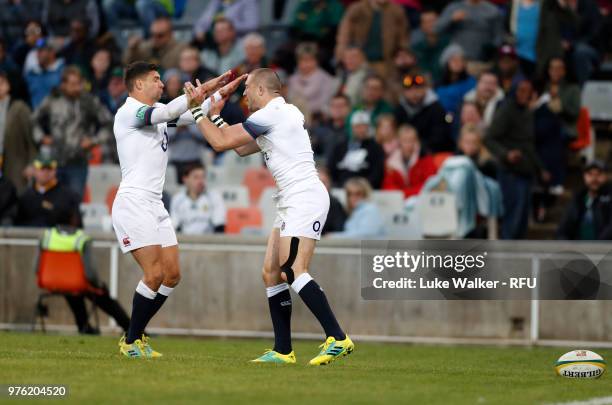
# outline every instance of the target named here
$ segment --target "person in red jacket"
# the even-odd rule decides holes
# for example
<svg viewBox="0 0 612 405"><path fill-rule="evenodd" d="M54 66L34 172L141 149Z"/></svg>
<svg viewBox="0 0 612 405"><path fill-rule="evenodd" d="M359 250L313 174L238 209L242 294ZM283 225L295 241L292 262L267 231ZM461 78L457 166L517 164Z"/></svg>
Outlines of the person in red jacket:
<svg viewBox="0 0 612 405"><path fill-rule="evenodd" d="M432 156L427 154L422 154L421 145L417 131L414 127L407 125L403 125L398 129L399 148L395 151L387 158L382 188L384 190L399 190L403 191L406 198L418 194L427 179L432 175L436 174L437 170Z"/></svg>

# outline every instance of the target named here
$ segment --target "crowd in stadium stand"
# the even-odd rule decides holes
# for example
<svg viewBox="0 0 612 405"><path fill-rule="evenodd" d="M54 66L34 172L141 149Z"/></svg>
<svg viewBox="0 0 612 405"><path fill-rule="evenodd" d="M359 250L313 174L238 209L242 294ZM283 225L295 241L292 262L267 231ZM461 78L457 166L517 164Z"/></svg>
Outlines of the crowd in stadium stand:
<svg viewBox="0 0 612 405"><path fill-rule="evenodd" d="M333 237L385 237L383 208L368 199L374 190L400 190L407 204L425 190L441 189L455 192L459 205L477 207L462 213L459 237L483 237L480 193L487 193L488 210L500 216L500 238L525 239L531 223L546 221L550 209L564 195L575 192L556 236L568 239L610 239L612 189L607 185L605 162L590 162L584 168L584 189L567 189L568 161L579 152L569 146L583 137L581 95L584 84L601 72L612 51L612 0L298 0L262 2L255 0L0 0L0 155L3 159L0 180L0 219L4 225L34 223L23 216L22 204L50 204L48 200L26 197L48 193L48 187L40 183L33 164L35 156L46 156L57 162L57 182L71 192L59 193L61 204L87 200L88 170L96 164L118 164L112 131L114 114L127 97L122 68L137 59L158 63L165 88L163 103L181 94L184 81L205 81L231 68L243 74L264 66L275 70L284 83L283 96L302 110L321 176L328 189L345 188L344 206L334 196L325 232ZM176 169L176 182L186 185L166 202L179 230L196 234L226 231L224 200L206 185L207 165L223 167L224 154L203 163L206 151L214 155L194 125L171 132L170 162ZM221 112L228 124L241 123L249 113L239 90Z"/></svg>

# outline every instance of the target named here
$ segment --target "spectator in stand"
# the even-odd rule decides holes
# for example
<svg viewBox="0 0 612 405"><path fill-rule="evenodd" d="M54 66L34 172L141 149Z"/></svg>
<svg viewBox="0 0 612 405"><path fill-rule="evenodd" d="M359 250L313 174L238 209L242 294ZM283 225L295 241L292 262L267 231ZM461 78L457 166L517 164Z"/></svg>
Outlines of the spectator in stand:
<svg viewBox="0 0 612 405"><path fill-rule="evenodd" d="M343 17L338 30L335 53L336 59L340 60L345 48L351 45L359 47L363 49L372 69L385 78L392 70L392 62L397 49L409 46L409 28L405 13L400 6L388 0L362 0L349 6Z"/></svg>
<svg viewBox="0 0 612 405"><path fill-rule="evenodd" d="M223 233L225 229L226 209L222 196L216 191L207 189L206 180L206 173L205 169L201 163L197 163L185 167L182 173L182 180L186 187L173 196L171 202L171 218L176 230L179 232L190 235L200 235L216 233Z"/></svg>
<svg viewBox="0 0 612 405"><path fill-rule="evenodd" d="M96 51L96 42L88 37L88 33L89 27L86 21L79 19L75 19L70 22L70 34L66 43L60 54L67 65L74 65L79 67L83 73L89 69L91 61Z"/></svg>
<svg viewBox="0 0 612 405"><path fill-rule="evenodd" d="M484 143L499 163L498 178L503 197L504 215L502 221L501 238L506 239L520 239L526 236L529 215L531 204L531 187L534 181L540 178L545 182L549 180L550 174L544 170L535 150L534 125L534 114L530 107L533 95L533 88L531 82L524 80L518 85L514 96L506 100L495 113L493 121L487 131Z"/></svg>
<svg viewBox="0 0 612 405"><path fill-rule="evenodd" d="M322 235L325 235L331 232L339 232L343 230L347 215L340 201L335 196L330 193L332 183L329 171L326 166L319 166L318 169L319 178L326 188L329 194L330 201L330 205L326 221L322 231Z"/></svg>
<svg viewBox="0 0 612 405"><path fill-rule="evenodd" d="M245 59L239 67L238 70L240 74L248 73L256 69L268 67L268 62L266 56L266 48L265 39L261 34L253 32L248 34L244 37L242 42L244 49Z"/></svg>
<svg viewBox="0 0 612 405"><path fill-rule="evenodd" d="M416 56L419 68L423 71L428 72L431 76L433 83L439 83L442 78L443 70L440 62L440 58L444 50L448 45L448 37L444 34L440 34L434 29L438 19L438 14L435 10L429 9L423 11L420 16L420 29L412 34L411 41L411 46Z"/></svg>
<svg viewBox="0 0 612 405"><path fill-rule="evenodd" d="M335 93L337 92L338 86L337 80L319 66L317 58L317 47L315 43L302 43L297 47L296 52L298 63L296 72L289 78L288 89L288 97L291 102L302 107L306 110L304 115L308 117L318 113L322 113Z"/></svg>
<svg viewBox="0 0 612 405"><path fill-rule="evenodd" d="M29 21L23 33L24 35L23 39L17 42L12 48L12 57L17 66L22 67L25 73L26 59L31 52L35 51L38 40L43 39L46 34L43 30L42 25L36 21ZM33 55L32 58L36 58Z"/></svg>
<svg viewBox="0 0 612 405"><path fill-rule="evenodd" d="M572 63L578 82L582 85L593 73L600 59L597 49L599 43L603 20L595 0L543 0L541 11L536 53L539 73L543 74L550 59L554 57L567 57Z"/></svg>
<svg viewBox="0 0 612 405"><path fill-rule="evenodd" d="M15 224L21 226L51 228L49 227L76 228L81 227L82 223L79 207L79 198L70 188L66 187L59 182L56 176L57 161L50 157L41 155L34 160L34 184L25 191L19 198ZM129 325L129 318L116 300L112 299L105 285L97 282L98 278L87 271L91 269L90 254L88 248L84 247L82 253L87 268L86 271L92 285L99 290L95 293L80 296L64 295L72 311L80 333L100 333L89 325L84 301L84 297L91 299L104 311L113 317L125 331Z"/></svg>
<svg viewBox="0 0 612 405"><path fill-rule="evenodd" d="M347 47L344 51L342 57L342 65L337 75L338 79L340 80L342 93L346 95L350 100L352 106L358 105L362 100L362 87L370 72L370 70L363 51L357 47Z"/></svg>
<svg viewBox="0 0 612 405"><path fill-rule="evenodd" d="M97 36L100 28L100 19L98 7L95 0L45 0L42 12L42 22L48 30L51 37L58 40L59 45L64 45L68 39L71 33L71 21L79 19L85 19L89 35L93 38Z"/></svg>
<svg viewBox="0 0 612 405"><path fill-rule="evenodd" d="M480 74L476 87L464 96L464 101L476 103L483 119L483 124L485 128L489 126L493 118L494 113L505 96L504 92L499 86L497 76L491 72L484 72Z"/></svg>
<svg viewBox="0 0 612 405"><path fill-rule="evenodd" d="M342 187L349 178L357 176L367 178L369 183L376 189L380 189L382 183L384 172L384 152L382 148L371 136L370 115L364 111L357 111L352 114L350 119L352 139L347 138L336 144L328 162L328 165L335 187Z"/></svg>
<svg viewBox="0 0 612 405"><path fill-rule="evenodd" d="M112 117L108 111L97 98L83 90L83 79L79 70L75 67L67 67L63 72L59 89L54 90L42 103L35 112L33 118L35 125L35 139L39 140L41 144L52 149L59 163L58 177L63 184L72 189L77 196L82 199L86 183L88 170L88 154L91 148L97 144L106 142L111 136Z"/></svg>
<svg viewBox="0 0 612 405"><path fill-rule="evenodd" d="M329 106L329 117L324 119L316 125L310 130L312 146L317 160L329 161L332 152L337 144L348 139L348 129L347 120L350 114L351 110L350 102L347 96L342 94L337 94L331 100Z"/></svg>
<svg viewBox="0 0 612 405"><path fill-rule="evenodd" d="M180 55L179 62L179 67L181 74L181 80L183 83L188 81L194 83L195 83L197 78L203 83L216 76L214 72L207 68L201 65L200 54L196 47L188 47L183 49Z"/></svg>
<svg viewBox="0 0 612 405"><path fill-rule="evenodd" d="M290 28L291 36L300 41L314 41L320 44L330 43L333 44L335 39L336 30L343 16L344 8L341 2L337 0L300 0L294 11L293 20Z"/></svg>
<svg viewBox="0 0 612 405"><path fill-rule="evenodd" d="M0 0L0 38L4 39L6 43L14 45L20 41L29 21L34 20L40 20L43 0Z"/></svg>
<svg viewBox="0 0 612 405"><path fill-rule="evenodd" d="M378 144L382 146L386 159L399 147L397 130L394 116L391 114L385 114L380 116L377 120L375 139Z"/></svg>
<svg viewBox="0 0 612 405"><path fill-rule="evenodd" d="M42 153L33 160L33 173L34 183L19 196L17 215L15 224L20 226L41 227L50 227L58 225L63 225L75 227L82 227L82 222L79 208L80 198L70 188L62 184L57 177L57 160Z"/></svg>
<svg viewBox="0 0 612 405"><path fill-rule="evenodd" d="M347 210L349 215L344 225L344 230L340 232L328 233L329 236L335 238L358 239L381 238L385 236L385 232L383 217L377 205L370 201L372 189L367 179L360 177L353 177L348 180L344 187L346 192Z"/></svg>
<svg viewBox="0 0 612 405"><path fill-rule="evenodd" d="M515 39L516 53L520 62L521 70L530 77L534 74L536 62L536 45L538 36L539 26L540 12L542 0L519 0L512 2L509 23L509 32Z"/></svg>
<svg viewBox="0 0 612 405"><path fill-rule="evenodd" d="M62 72L64 68L64 60L56 58L56 50L54 45L48 39L39 39L36 45L35 62L30 65L26 64L24 72L25 79L29 92L33 109L38 107L44 98L48 96L52 89L59 85L61 81Z"/></svg>
<svg viewBox="0 0 612 405"><path fill-rule="evenodd" d="M488 62L494 55L494 51L502 44L503 22L499 9L485 0L464 0L453 2L446 6L436 23L436 31L440 34L449 34L451 42L461 45L469 62Z"/></svg>
<svg viewBox="0 0 612 405"><path fill-rule="evenodd" d="M490 154L483 144L483 131L481 127L473 124L465 124L461 129L461 130L458 142L458 152L457 154L466 156L470 158L478 169L482 174L493 179L496 179L497 167Z"/></svg>
<svg viewBox="0 0 612 405"><path fill-rule="evenodd" d="M476 86L476 79L467 73L466 62L463 51L460 46L453 44L448 47L443 53L440 60L440 64L444 67L442 79L435 90L443 107L450 113L454 115L458 113L465 94Z"/></svg>
<svg viewBox="0 0 612 405"><path fill-rule="evenodd" d="M612 240L612 188L608 180L606 165L600 161L596 160L588 163L585 167L583 172L584 188L575 194L566 211L557 231L557 238L565 240Z"/></svg>
<svg viewBox="0 0 612 405"><path fill-rule="evenodd" d="M361 110L370 113L371 123L373 127L377 124L378 117L383 114L393 114L393 107L384 99L385 91L385 82L383 78L375 74L370 74L365 80L363 84L362 95L361 97L362 101L360 104L356 105L355 110Z"/></svg>
<svg viewBox="0 0 612 405"><path fill-rule="evenodd" d="M101 99L103 98L103 94L106 90L113 70L111 53L108 49L102 48L95 52L89 63L89 68L86 75L90 83L91 88L90 92Z"/></svg>
<svg viewBox="0 0 612 405"><path fill-rule="evenodd" d="M126 86L123 77L123 69L117 67L112 70L106 90L100 94L100 100L114 117L117 111L125 101L128 95ZM114 141L114 136L110 139Z"/></svg>
<svg viewBox="0 0 612 405"><path fill-rule="evenodd" d="M172 21L166 17L160 17L152 22L150 29L151 38L143 41L141 37L134 36L129 39L127 47L124 52L123 59L123 63L126 65L135 61L142 60L157 64L164 70L178 67L180 54L187 45L183 43L176 41L173 36Z"/></svg>
<svg viewBox="0 0 612 405"><path fill-rule="evenodd" d="M8 52L6 43L0 37L0 72L4 72L6 76L11 84L11 97L22 100L29 104L29 95L27 87L22 75L21 67L17 66Z"/></svg>
<svg viewBox="0 0 612 405"><path fill-rule="evenodd" d="M387 98L396 105L403 91L402 81L405 76L408 75L418 74L419 70L417 64L417 59L414 52L407 48L401 48L395 53L393 73L385 78L388 90L387 93Z"/></svg>
<svg viewBox="0 0 612 405"><path fill-rule="evenodd" d="M102 7L105 14L108 27L116 38L121 37L116 24L122 19L126 19L137 20L142 27L144 37L149 38L149 30L155 20L164 17L171 17L174 12L173 2L162 0L102 0Z"/></svg>
<svg viewBox="0 0 612 405"><path fill-rule="evenodd" d="M460 114L458 119L453 120L453 138L456 142L458 140L461 130L464 126L468 124L473 125L478 127L482 130L484 126L482 118L482 114L478 106L475 102L464 101L461 108Z"/></svg>
<svg viewBox="0 0 612 405"><path fill-rule="evenodd" d="M236 67L243 61L245 56L242 44L238 41L235 29L231 21L222 17L215 20L213 31L214 46L211 48L206 48L202 51L201 56L204 66L217 74L220 74Z"/></svg>
<svg viewBox="0 0 612 405"><path fill-rule="evenodd" d="M205 43L207 34L211 32L215 22L220 16L230 21L235 30L237 35L241 37L250 32L255 31L259 28L259 11L261 6L259 0L210 0L202 12L202 13L194 25L194 34L196 42L201 44Z"/></svg>
<svg viewBox="0 0 612 405"><path fill-rule="evenodd" d="M499 48L496 70L495 70L498 80L499 85L505 94L510 94L519 82L526 78L521 69L519 59L516 53L515 48L511 45L506 44Z"/></svg>
<svg viewBox="0 0 612 405"><path fill-rule="evenodd" d="M395 116L397 124L409 124L415 127L419 135L424 148L427 152L434 153L446 151L455 151L455 145L452 136L452 128L450 124L450 119L443 107L440 103L436 94L429 87L424 76L420 75L407 75L402 82L404 89L398 105L395 110Z"/></svg>
<svg viewBox="0 0 612 405"><path fill-rule="evenodd" d="M23 192L27 185L26 169L35 156L36 148L32 133L31 110L23 101L12 98L10 94L11 84L6 74L0 72L0 167L4 177L17 189L18 193Z"/></svg>
<svg viewBox="0 0 612 405"><path fill-rule="evenodd" d="M406 198L417 195L429 177L436 174L436 167L432 156L426 153L421 147L418 134L415 128L409 125L401 125L398 131L399 148L388 157L385 164L385 173L382 188L384 190L401 190Z"/></svg>
<svg viewBox="0 0 612 405"><path fill-rule="evenodd" d="M550 110L557 115L562 123L564 132L564 137L568 140L574 140L577 136L577 123L579 116L581 105L581 94L580 89L577 85L570 82L567 77L567 71L565 63L562 58L554 58L549 61L547 71L547 80L546 87L548 106Z"/></svg>
<svg viewBox="0 0 612 405"><path fill-rule="evenodd" d="M9 179L4 176L2 170L0 170L0 226L12 225L16 213L17 195L16 188Z"/></svg>

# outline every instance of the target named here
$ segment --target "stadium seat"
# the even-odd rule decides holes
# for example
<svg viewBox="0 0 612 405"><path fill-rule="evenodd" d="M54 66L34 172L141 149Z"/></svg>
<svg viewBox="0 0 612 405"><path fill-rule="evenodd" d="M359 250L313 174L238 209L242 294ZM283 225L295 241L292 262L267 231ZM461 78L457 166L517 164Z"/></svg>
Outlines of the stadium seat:
<svg viewBox="0 0 612 405"><path fill-rule="evenodd" d="M44 300L49 297L59 294L73 294L77 295L97 291L88 281L85 274L85 267L79 252L57 252L41 249L36 263L36 270L38 287L47 291L40 294L37 301L35 311L35 316L32 326L34 330L37 319L40 319L41 327L44 333L45 329L44 318L48 312L47 306L44 304ZM95 304L94 302L95 327L99 330L99 322Z"/></svg>
<svg viewBox="0 0 612 405"><path fill-rule="evenodd" d="M277 191L277 187L266 187L263 191L260 197L259 202L259 207L262 213L263 219L262 229L266 232L272 228L277 212L276 206L276 202L273 197Z"/></svg>
<svg viewBox="0 0 612 405"><path fill-rule="evenodd" d="M222 195L226 208L243 207L249 207L249 193L247 188L243 186L237 185L238 186L226 185L228 186L215 187L214 189Z"/></svg>
<svg viewBox="0 0 612 405"><path fill-rule="evenodd" d="M82 214L83 226L86 230L112 231L112 224L108 209L106 204L98 203L83 203L79 206Z"/></svg>
<svg viewBox="0 0 612 405"><path fill-rule="evenodd" d="M169 164L167 167L164 184L164 190L172 196L177 191L180 186L178 182L177 171L176 166Z"/></svg>
<svg viewBox="0 0 612 405"><path fill-rule="evenodd" d="M577 125L577 131L578 135L576 139L570 144L570 148L575 151L583 149L587 147L591 144L591 123L588 108L582 107L579 114Z"/></svg>
<svg viewBox="0 0 612 405"><path fill-rule="evenodd" d="M114 185L114 186L109 187L106 194L105 201L106 206L109 214L112 214L112 208L119 186Z"/></svg>
<svg viewBox="0 0 612 405"><path fill-rule="evenodd" d="M246 208L229 208L227 211L227 216L225 228L225 233L230 234L239 234L243 228L261 228L262 222L262 215L260 209L256 207L250 207Z"/></svg>
<svg viewBox="0 0 612 405"><path fill-rule="evenodd" d="M372 192L371 199L383 212L395 212L400 211L404 205L404 193L398 190L390 191L382 191L376 190Z"/></svg>
<svg viewBox="0 0 612 405"><path fill-rule="evenodd" d="M90 149L88 162L89 166L93 166L102 164L103 159L103 155L102 148L100 145L96 145Z"/></svg>
<svg viewBox="0 0 612 405"><path fill-rule="evenodd" d="M582 92L582 105L588 109L591 119L597 121L612 122L612 111L609 107L612 96L612 81L608 80L609 81L587 81L584 86Z"/></svg>
<svg viewBox="0 0 612 405"><path fill-rule="evenodd" d="M423 192L418 196L417 211L421 219L422 227L422 235L426 238L455 238L458 225L457 211L455 197L452 193L436 191L431 192Z"/></svg>
<svg viewBox="0 0 612 405"><path fill-rule="evenodd" d="M211 166L207 168L207 186L212 188L221 187L230 183L226 182L225 173L222 167L218 166Z"/></svg>
<svg viewBox="0 0 612 405"><path fill-rule="evenodd" d="M265 188L275 186L275 182L274 179L270 173L266 168L260 167L262 168L250 168L246 170L242 184L246 186L249 190L250 200L252 205L256 205L262 193Z"/></svg>
<svg viewBox="0 0 612 405"><path fill-rule="evenodd" d="M330 194L336 198L342 205L346 210L346 193L344 189L342 188L333 188L330 190Z"/></svg>
<svg viewBox="0 0 612 405"><path fill-rule="evenodd" d="M107 191L112 186L119 185L121 181L121 170L119 165L109 164L103 164L101 165L93 166L89 167L88 183L91 194L91 202L96 203L104 203Z"/></svg>
<svg viewBox="0 0 612 405"><path fill-rule="evenodd" d="M86 183L85 188L83 195L82 203L90 203L91 201L91 191L89 185L87 185Z"/></svg>
<svg viewBox="0 0 612 405"><path fill-rule="evenodd" d="M405 240L414 240L422 238L420 218L416 211L412 210L401 209L396 211L387 211L383 213L388 239Z"/></svg>

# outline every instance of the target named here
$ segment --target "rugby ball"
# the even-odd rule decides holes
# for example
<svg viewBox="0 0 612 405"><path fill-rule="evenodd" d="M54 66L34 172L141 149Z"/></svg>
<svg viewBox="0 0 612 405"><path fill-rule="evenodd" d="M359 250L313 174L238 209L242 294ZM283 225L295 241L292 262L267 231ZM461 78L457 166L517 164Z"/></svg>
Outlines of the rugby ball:
<svg viewBox="0 0 612 405"><path fill-rule="evenodd" d="M568 378L578 378L587 379L598 378L603 375L606 369L606 363L600 355L588 350L574 350L562 355L555 364L555 370L558 375Z"/></svg>

